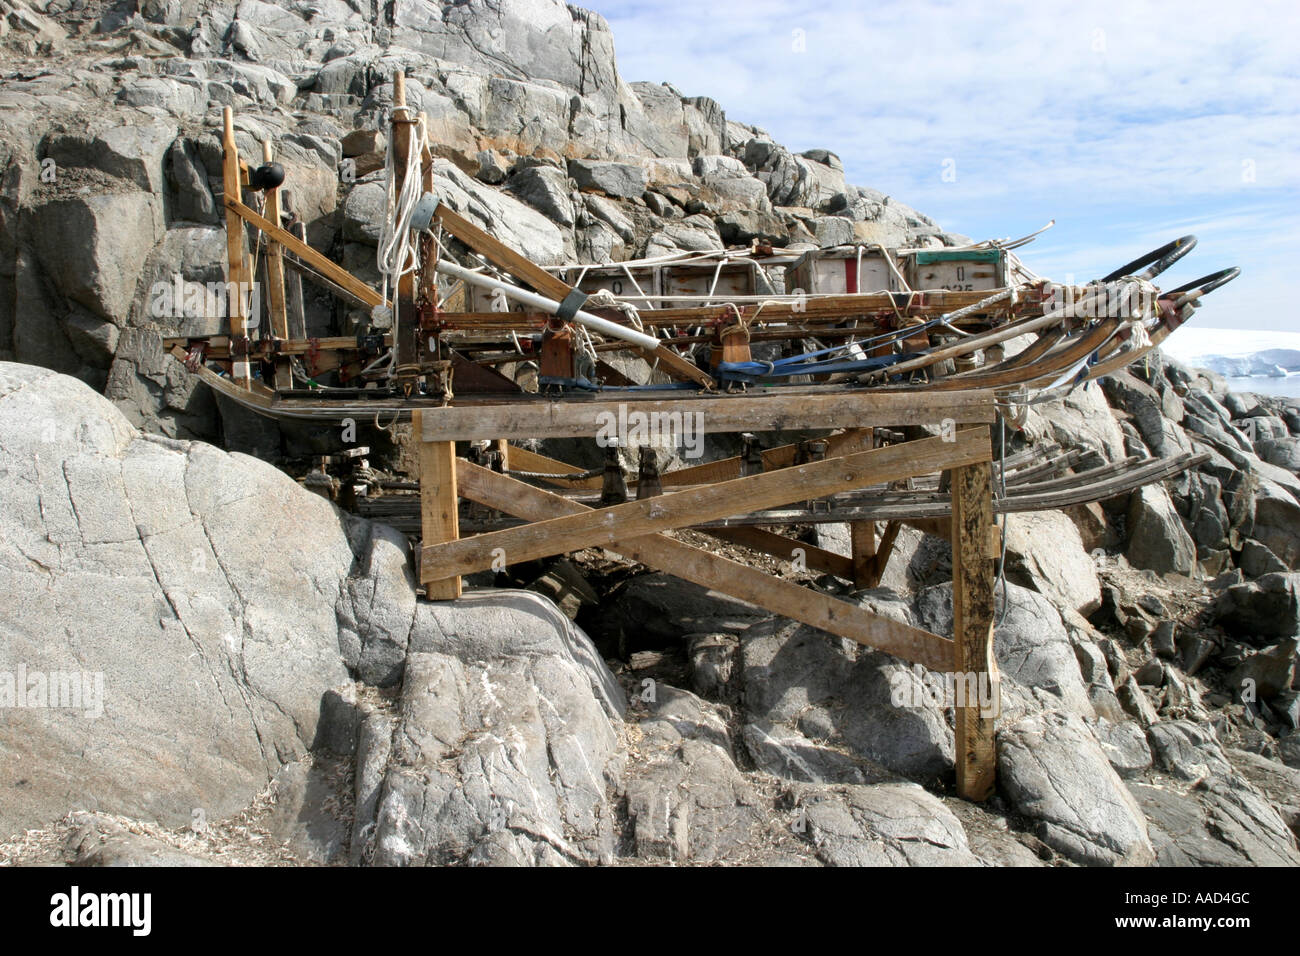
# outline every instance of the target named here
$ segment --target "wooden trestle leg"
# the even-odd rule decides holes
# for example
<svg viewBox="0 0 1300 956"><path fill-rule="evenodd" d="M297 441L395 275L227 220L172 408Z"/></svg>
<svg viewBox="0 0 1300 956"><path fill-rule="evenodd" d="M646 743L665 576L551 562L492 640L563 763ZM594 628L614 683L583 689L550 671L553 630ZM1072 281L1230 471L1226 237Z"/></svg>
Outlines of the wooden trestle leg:
<svg viewBox="0 0 1300 956"><path fill-rule="evenodd" d="M953 628L954 661L956 781L959 795L980 802L994 791L996 768L995 720L1000 708L1000 681L994 654L994 563L988 552L992 526L991 463L983 462L952 469Z"/></svg>
<svg viewBox="0 0 1300 956"><path fill-rule="evenodd" d="M412 440L416 442L418 450L422 539L423 545L457 540L459 536L458 499L455 446L454 442L423 442L423 412L417 409L413 414ZM459 576L424 582L425 596L431 600L450 600L460 597L462 592L462 580Z"/></svg>

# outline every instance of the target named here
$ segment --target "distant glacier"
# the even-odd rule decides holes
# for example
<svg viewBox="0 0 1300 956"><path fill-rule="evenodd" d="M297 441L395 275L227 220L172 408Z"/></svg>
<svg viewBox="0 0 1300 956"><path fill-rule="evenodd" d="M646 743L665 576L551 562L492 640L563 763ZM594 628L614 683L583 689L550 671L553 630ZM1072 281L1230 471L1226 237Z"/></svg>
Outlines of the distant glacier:
<svg viewBox="0 0 1300 956"><path fill-rule="evenodd" d="M1224 329L1187 326L1176 331L1162 346L1163 351L1178 360L1194 367L1207 368L1225 376L1231 389L1300 398L1300 332Z"/></svg>

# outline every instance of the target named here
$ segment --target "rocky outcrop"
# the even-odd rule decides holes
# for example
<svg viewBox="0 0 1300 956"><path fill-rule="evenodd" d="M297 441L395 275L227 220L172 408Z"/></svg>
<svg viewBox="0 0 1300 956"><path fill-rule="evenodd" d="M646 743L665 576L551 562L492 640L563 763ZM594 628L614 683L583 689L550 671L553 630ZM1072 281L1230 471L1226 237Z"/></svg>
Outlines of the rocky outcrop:
<svg viewBox="0 0 1300 956"><path fill-rule="evenodd" d="M606 261L749 242L752 238L809 239L827 245L867 238L899 245L945 242L928 219L874 191L848 186L839 159L824 149L795 156L751 127L728 121L721 105L662 84L626 83L618 71L610 28L599 15L552 0L393 3L376 12L337 4L313 8L199 2L144 5L137 14L27 11L34 25L5 40L20 53L55 55L70 68L0 83L0 122L10 172L0 195L0 356L71 373L106 392L140 427L174 437L211 439L222 433L213 402L178 395L134 336L141 333L196 335L225 331L226 313L157 309L157 283L222 280L220 107L233 107L240 155L253 161L271 141L287 174L286 207L305 224L309 239L363 279L378 282L373 250L383 212L383 130L395 69L406 70L408 102L428 117L441 199L539 262ZM305 318L310 335L350 334L370 317L309 294ZM608 205L574 202L577 193L608 199Z"/></svg>
<svg viewBox="0 0 1300 956"><path fill-rule="evenodd" d="M417 601L405 541L388 529L351 518L268 465L204 445L151 436L133 428L109 402L70 378L29 366L0 363L0 478L4 499L0 576L12 604L0 629L0 700L6 711L0 756L8 786L0 810L4 836L82 808L140 817L173 827L237 814L285 768L312 753L358 757L357 819L343 821L334 857L352 841L360 858L382 863L595 861L611 857L615 833L609 791L619 778L622 692L584 634L545 600L526 592L494 592L444 606ZM401 693L390 707L369 690L400 682Z"/></svg>

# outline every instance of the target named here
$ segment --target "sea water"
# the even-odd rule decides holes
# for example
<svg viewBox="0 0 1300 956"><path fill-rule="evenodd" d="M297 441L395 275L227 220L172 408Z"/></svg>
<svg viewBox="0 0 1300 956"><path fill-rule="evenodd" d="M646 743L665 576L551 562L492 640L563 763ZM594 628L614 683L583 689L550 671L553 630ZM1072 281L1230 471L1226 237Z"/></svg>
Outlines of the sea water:
<svg viewBox="0 0 1300 956"><path fill-rule="evenodd" d="M1283 377L1254 376L1250 377L1226 377L1227 388L1234 392L1247 392L1255 394L1300 399L1300 374L1293 374Z"/></svg>

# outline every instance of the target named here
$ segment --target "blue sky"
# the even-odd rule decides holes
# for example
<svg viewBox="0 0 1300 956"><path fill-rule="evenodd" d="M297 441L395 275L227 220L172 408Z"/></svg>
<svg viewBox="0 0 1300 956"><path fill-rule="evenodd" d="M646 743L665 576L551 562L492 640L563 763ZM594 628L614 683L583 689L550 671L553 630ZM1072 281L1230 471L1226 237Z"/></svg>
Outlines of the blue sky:
<svg viewBox="0 0 1300 956"><path fill-rule="evenodd" d="M785 0L656 1L584 0L610 22L624 80L668 81L684 93L718 99L730 118L759 126L793 150L827 147L842 157L850 183L876 187L929 215L946 229L979 238L1024 236L1054 218L1058 225L1020 252L1030 268L1058 280L1090 280L1181 234L1196 233L1201 245L1164 277L1172 286L1233 264L1244 269L1240 279L1205 300L1197 325L1300 331L1300 308L1278 306L1300 269L1300 3L1175 3L948 2L798 3Z"/></svg>

